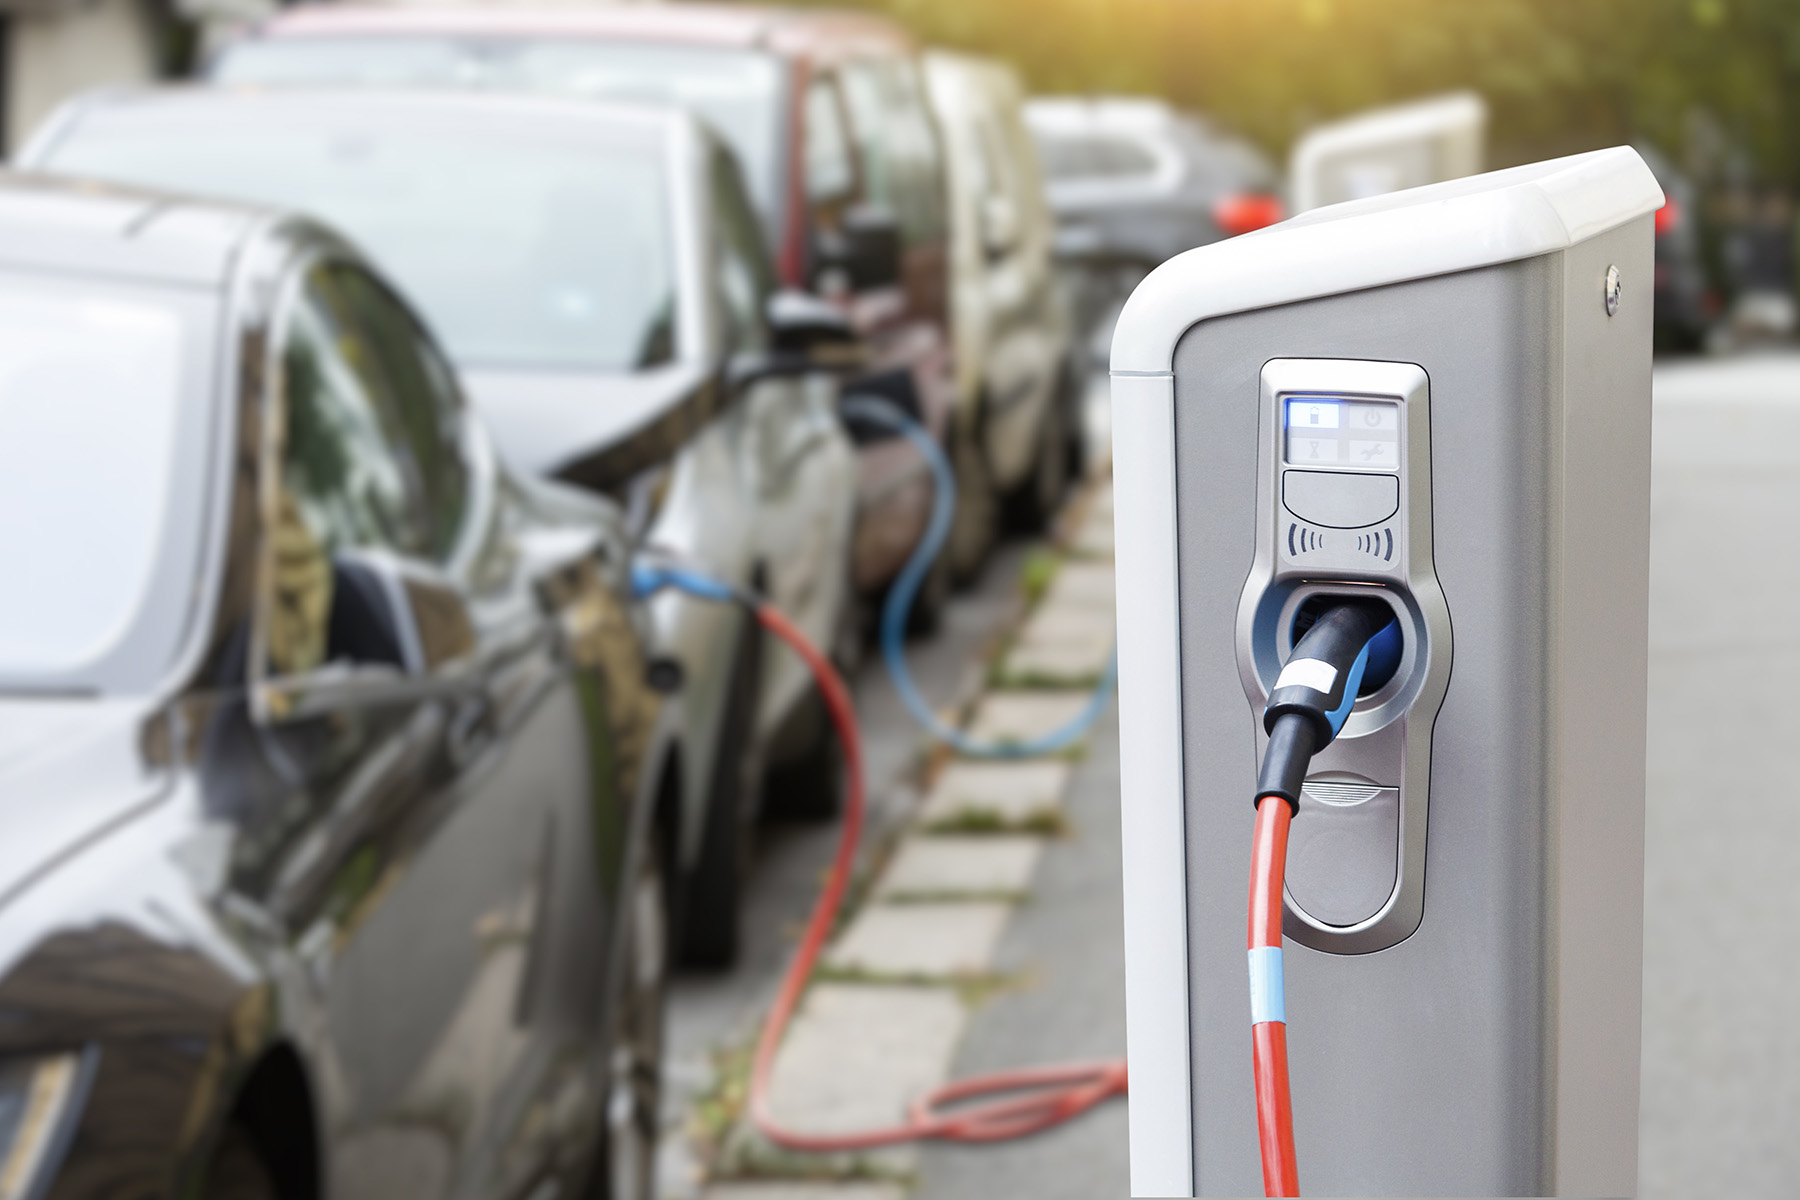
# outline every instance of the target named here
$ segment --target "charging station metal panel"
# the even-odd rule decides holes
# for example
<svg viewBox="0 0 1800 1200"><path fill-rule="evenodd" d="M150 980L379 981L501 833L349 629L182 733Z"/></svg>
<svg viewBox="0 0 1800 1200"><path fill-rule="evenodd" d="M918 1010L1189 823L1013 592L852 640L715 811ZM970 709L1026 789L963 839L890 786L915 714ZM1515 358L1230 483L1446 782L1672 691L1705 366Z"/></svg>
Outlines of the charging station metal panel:
<svg viewBox="0 0 1800 1200"><path fill-rule="evenodd" d="M1175 442L1195 1192L1202 1195L1258 1194L1261 1180L1249 1063L1242 921L1257 761L1257 715L1244 700L1232 630L1255 547L1259 372L1271 358L1333 358L1415 363L1430 377L1433 550L1455 633L1455 662L1433 736L1423 923L1411 937L1376 954L1327 954L1290 943L1287 968L1291 1061L1301 1179L1309 1194L1630 1194L1635 1186L1637 987L1640 979L1644 680L1647 547L1650 236L1646 217L1551 255L1205 320L1181 337L1175 353ZM1600 281L1613 263L1636 285L1636 300L1607 318Z"/></svg>

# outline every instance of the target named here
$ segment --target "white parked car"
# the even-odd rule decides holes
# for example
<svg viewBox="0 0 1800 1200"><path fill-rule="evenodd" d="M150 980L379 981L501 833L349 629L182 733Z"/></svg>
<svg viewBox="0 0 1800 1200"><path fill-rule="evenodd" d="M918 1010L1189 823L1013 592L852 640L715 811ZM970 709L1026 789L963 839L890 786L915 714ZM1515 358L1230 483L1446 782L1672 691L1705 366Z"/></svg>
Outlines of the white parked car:
<svg viewBox="0 0 1800 1200"><path fill-rule="evenodd" d="M853 614L848 559L858 480L855 453L836 414L836 380L810 368L813 343L852 339L842 316L812 297L777 292L762 233L731 152L696 118L674 109L460 92L245 91L211 88L100 94L67 105L20 154L32 169L280 205L313 213L353 239L411 298L439 337L503 453L515 467L609 493L624 502L639 543L669 552L734 585L759 588L821 645L834 645ZM790 767L785 787L819 807L841 783L834 747L801 664L772 649L739 608L668 593L653 601L654 650L681 663L686 730L680 855L686 947L691 962L721 966L736 955L741 887L764 766Z"/></svg>
<svg viewBox="0 0 1800 1200"><path fill-rule="evenodd" d="M1068 369L1069 319L1057 283L1052 257L1055 229L1034 144L1023 118L1023 93L1015 74L997 61L933 51L924 59L927 87L945 144L951 232L950 258L952 333L964 435L952 443L959 451L980 454L994 496L1003 501L1012 525L1029 529L1041 527L1055 509L1079 452L1078 391ZM950 544L953 573L965 576L981 564L995 514L980 512L978 496L959 497L959 519Z"/></svg>

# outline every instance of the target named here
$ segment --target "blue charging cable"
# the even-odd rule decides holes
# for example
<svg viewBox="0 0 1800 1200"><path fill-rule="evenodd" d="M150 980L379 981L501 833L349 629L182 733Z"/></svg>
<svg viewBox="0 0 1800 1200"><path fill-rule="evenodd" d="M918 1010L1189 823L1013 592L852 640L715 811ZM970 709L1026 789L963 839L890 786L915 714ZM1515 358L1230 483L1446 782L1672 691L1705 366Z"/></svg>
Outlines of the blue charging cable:
<svg viewBox="0 0 1800 1200"><path fill-rule="evenodd" d="M956 502L954 474L950 462L928 431L896 405L873 397L857 396L844 402L846 415L906 436L925 459L933 476L934 496L926 530L891 587L880 618L879 643L886 668L909 715L933 737L965 756L995 759L1020 759L1052 754L1079 741L1106 710L1116 684L1117 658L1115 651L1083 709L1070 721L1052 732L1028 741L983 742L943 722L921 695L906 662L904 647L907 618L925 577L948 539ZM670 587L700 599L758 607L754 599L721 581L682 564L641 557L631 568L632 593L640 599Z"/></svg>
<svg viewBox="0 0 1800 1200"><path fill-rule="evenodd" d="M1073 719L1054 731L1029 741L988 742L976 739L942 721L921 695L906 663L904 648L907 618L926 575L949 538L956 501L955 477L947 456L927 430L896 405L873 397L853 396L842 405L846 415L904 435L924 457L933 475L934 497L926 531L889 590L880 618L879 643L885 665L906 710L930 735L967 757L1009 759L1036 757L1053 753L1078 742L1108 707L1116 681L1117 659L1115 650L1086 705Z"/></svg>
<svg viewBox="0 0 1800 1200"><path fill-rule="evenodd" d="M630 579L634 599L645 599L666 588L672 588L699 599L725 603L743 602L755 607L750 597L722 581L685 565L659 561L653 558L641 557L631 564Z"/></svg>

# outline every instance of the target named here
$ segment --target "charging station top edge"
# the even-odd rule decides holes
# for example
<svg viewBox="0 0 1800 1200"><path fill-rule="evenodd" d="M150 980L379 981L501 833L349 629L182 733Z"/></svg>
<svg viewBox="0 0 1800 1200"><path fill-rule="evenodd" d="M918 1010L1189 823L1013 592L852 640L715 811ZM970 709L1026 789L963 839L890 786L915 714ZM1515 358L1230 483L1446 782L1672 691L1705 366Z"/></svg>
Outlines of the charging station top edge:
<svg viewBox="0 0 1800 1200"><path fill-rule="evenodd" d="M1649 168L1631 147L1616 147L1316 209L1264 230L1190 250L1163 263L1140 284L1123 309L1112 344L1111 372L1126 375L1164 375L1172 372L1175 346L1188 327L1212 317L1529 258L1568 248L1662 207L1664 196Z"/></svg>

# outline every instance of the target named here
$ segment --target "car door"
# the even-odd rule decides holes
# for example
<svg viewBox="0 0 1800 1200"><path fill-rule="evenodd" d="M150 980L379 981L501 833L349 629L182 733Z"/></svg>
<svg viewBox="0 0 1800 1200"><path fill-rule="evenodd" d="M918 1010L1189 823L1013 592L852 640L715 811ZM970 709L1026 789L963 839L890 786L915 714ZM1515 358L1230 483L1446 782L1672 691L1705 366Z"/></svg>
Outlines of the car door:
<svg viewBox="0 0 1800 1200"><path fill-rule="evenodd" d="M756 379L741 398L748 427L757 510L753 534L765 592L818 646L833 646L850 600L849 546L854 519L857 475L855 452L836 414L837 381L826 375L799 376L784 374ZM750 361L769 354L770 342L764 314L774 287L774 274L760 229L733 157L720 146L711 157L709 217L713 250L710 280L728 359ZM758 732L768 735L791 711L811 683L802 663L771 644L762 656L762 693L759 703Z"/></svg>
<svg viewBox="0 0 1800 1200"><path fill-rule="evenodd" d="M414 900L437 914L463 906L470 921L445 921L442 936L473 938L478 960L476 974L435 1050L411 1084L415 1103L431 1104L435 1094L472 1097L457 1193L472 1196L512 1194L563 1161L577 1160L599 1119L601 989L624 872L635 788L621 786L618 749L602 700L608 681L564 653L539 586L579 565L581 553L550 553L510 506L477 427L467 421L451 370L412 314L369 273L348 266L338 270L342 292L378 354L402 449L440 518L435 549L468 605L471 651L445 689L451 696L444 765L453 814L436 829L415 881ZM590 577L573 590L598 592L598 581Z"/></svg>
<svg viewBox="0 0 1800 1200"><path fill-rule="evenodd" d="M446 1194L462 1154L462 1132L453 1122L421 1120L407 1109L407 1089L449 1023L447 1007L469 988L471 956L443 937L445 922L410 900L435 830L456 804L440 767L454 698L431 686L437 670L410 655L401 631L403 570L416 565L430 580L436 530L429 496L410 463L400 457L367 332L348 316L330 264L314 257L296 271L276 320L269 454L262 468L267 547L251 672L258 748L275 775L289 783L291 819L264 821L239 858L240 878L267 871L261 890L275 919L291 935L319 1026L313 1031L330 1151L332 1193L344 1197L375 1196L407 1177L421 1197ZM466 655L468 636L450 612L431 657L447 662ZM476 1098L469 1091L442 1100L445 1111L466 1111Z"/></svg>
<svg viewBox="0 0 1800 1200"><path fill-rule="evenodd" d="M557 1122L543 1122L517 1151L547 1057L539 999L552 877L563 837L594 843L578 703L548 704L526 630L530 605L471 584L505 555L490 489L463 458L460 412L432 406L428 376L448 370L421 357L411 317L358 265L319 258L304 269L279 329L280 452L265 490L273 510L263 681L268 752L301 781L315 814L306 837L285 856L273 892L319 1002L333 1196L488 1194L539 1170ZM565 875L594 878L590 856ZM549 714L528 723L520 709Z"/></svg>

